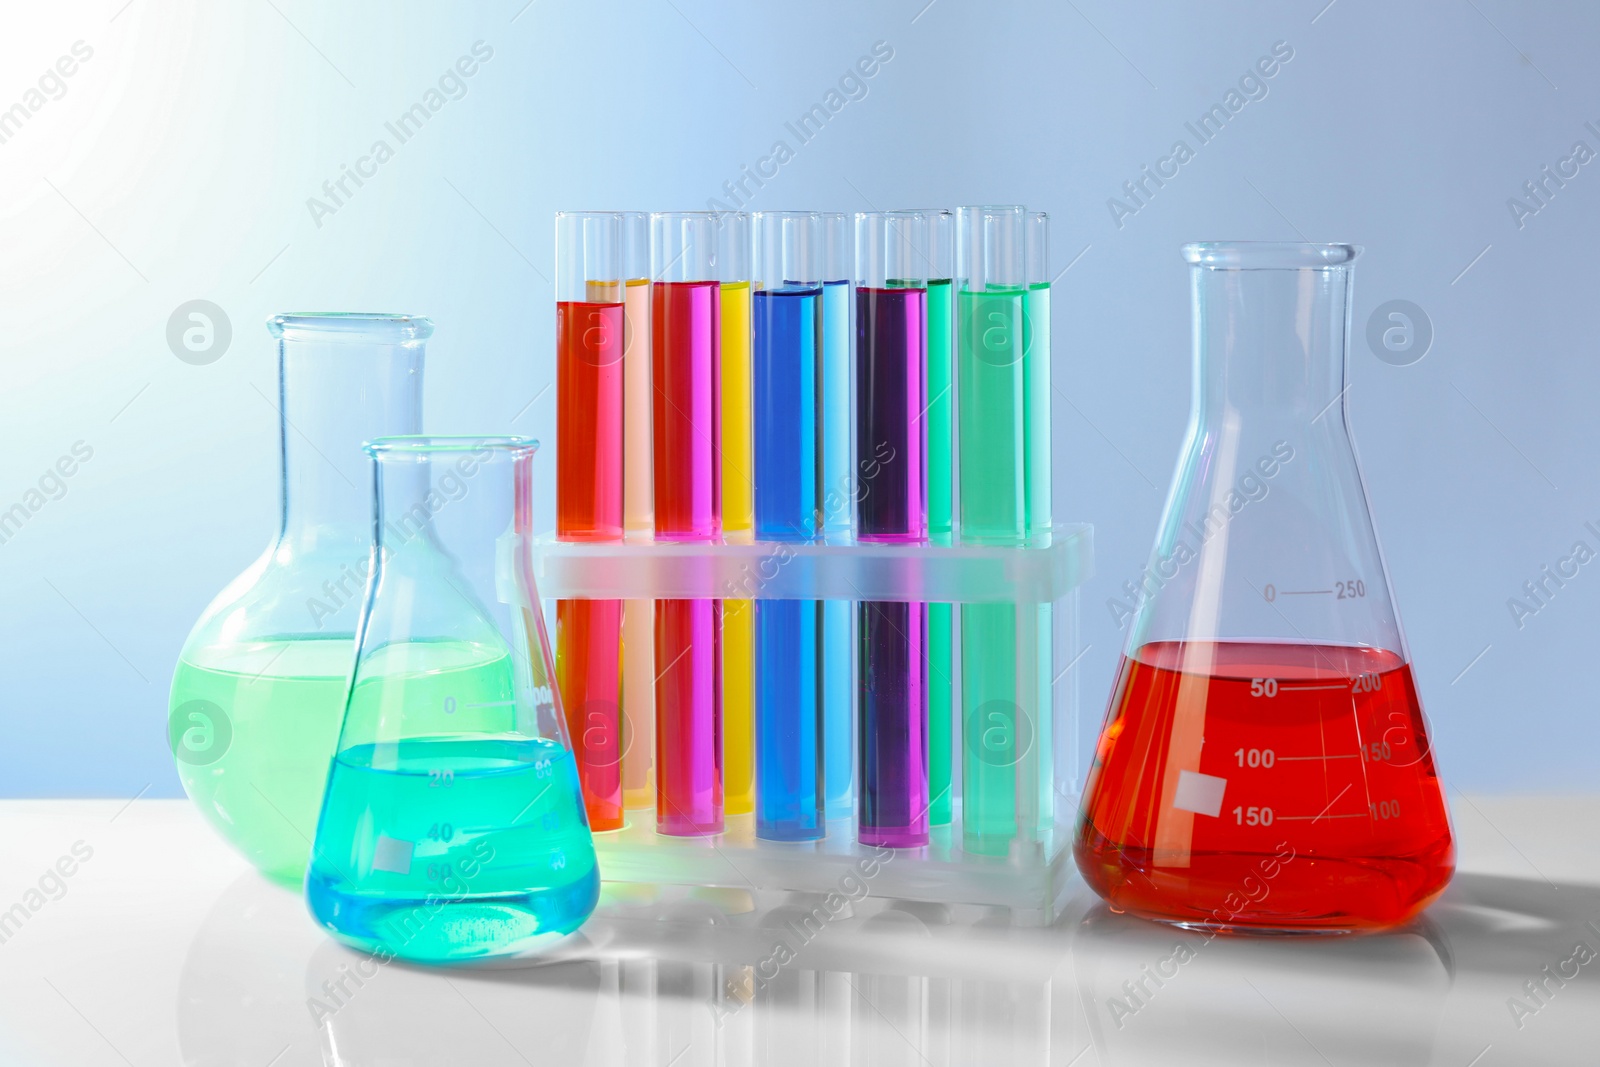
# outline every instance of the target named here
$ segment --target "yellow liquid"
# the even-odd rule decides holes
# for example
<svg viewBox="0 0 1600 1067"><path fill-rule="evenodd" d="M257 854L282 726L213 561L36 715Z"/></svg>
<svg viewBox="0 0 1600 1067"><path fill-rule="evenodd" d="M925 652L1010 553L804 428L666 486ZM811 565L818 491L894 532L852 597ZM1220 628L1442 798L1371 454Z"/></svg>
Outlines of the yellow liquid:
<svg viewBox="0 0 1600 1067"><path fill-rule="evenodd" d="M750 600L724 600L723 605L723 756L724 810L727 815L747 814L753 811L755 798L753 730L754 676L753 666L754 624L754 602Z"/></svg>
<svg viewBox="0 0 1600 1067"><path fill-rule="evenodd" d="M729 541L750 540L753 530L753 462L751 328L751 294L749 282L724 282L721 286L721 458L722 520L724 532ZM754 690L753 658L754 628L753 601L729 600L724 602L723 629L723 754L724 810L728 815L752 813L754 805L753 716Z"/></svg>
<svg viewBox="0 0 1600 1067"><path fill-rule="evenodd" d="M722 522L724 533L735 541L741 533L748 536L753 529L753 462L751 338L751 295L748 281L721 284L721 460Z"/></svg>

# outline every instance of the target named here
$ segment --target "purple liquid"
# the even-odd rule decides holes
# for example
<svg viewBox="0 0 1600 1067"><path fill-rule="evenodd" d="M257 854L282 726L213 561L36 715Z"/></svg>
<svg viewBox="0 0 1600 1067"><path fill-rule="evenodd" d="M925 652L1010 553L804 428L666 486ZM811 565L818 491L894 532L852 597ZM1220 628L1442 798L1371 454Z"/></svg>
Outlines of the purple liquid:
<svg viewBox="0 0 1600 1067"><path fill-rule="evenodd" d="M858 538L865 541L913 543L927 540L928 526L922 416L925 406L926 324L926 289L881 289L861 287L857 291L857 384Z"/></svg>
<svg viewBox="0 0 1600 1067"><path fill-rule="evenodd" d="M857 519L859 540L901 543L926 542L928 530L922 415L926 404L926 289L916 288L862 288L857 289ZM863 602L859 605L858 652L861 674L858 721L861 780L859 795L859 838L862 843L887 847L918 847L928 844L929 808L927 714L927 605L918 603Z"/></svg>

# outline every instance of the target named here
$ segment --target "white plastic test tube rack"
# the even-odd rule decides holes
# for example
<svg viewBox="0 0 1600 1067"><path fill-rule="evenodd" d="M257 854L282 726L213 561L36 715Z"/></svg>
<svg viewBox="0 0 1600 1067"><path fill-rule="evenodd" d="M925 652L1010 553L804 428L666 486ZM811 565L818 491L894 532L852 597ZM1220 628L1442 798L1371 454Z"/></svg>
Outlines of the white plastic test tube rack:
<svg viewBox="0 0 1600 1067"><path fill-rule="evenodd" d="M535 582L543 599L677 599L722 598L973 603L1013 603L1029 614L1048 604L1052 623L1048 666L1018 657L1018 694L1049 688L1027 746L1017 746L1018 830L1007 855L976 855L962 850L961 749L980 740L981 722L963 729L960 662L929 666L951 672L954 815L950 825L934 826L926 848L889 850L858 844L853 818L830 821L825 839L811 843L774 842L756 839L752 815L728 815L725 833L701 839L656 834L653 809L629 810L625 829L595 835L602 875L606 881L828 893L849 876L868 878L873 896L1009 908L1014 921L1046 923L1054 918L1075 875L1070 850L1077 803L1098 723L1079 721L1075 664L1079 655L1078 593L1092 571L1092 526L1061 525L1024 547L850 544L565 543L542 537L535 547Z"/></svg>

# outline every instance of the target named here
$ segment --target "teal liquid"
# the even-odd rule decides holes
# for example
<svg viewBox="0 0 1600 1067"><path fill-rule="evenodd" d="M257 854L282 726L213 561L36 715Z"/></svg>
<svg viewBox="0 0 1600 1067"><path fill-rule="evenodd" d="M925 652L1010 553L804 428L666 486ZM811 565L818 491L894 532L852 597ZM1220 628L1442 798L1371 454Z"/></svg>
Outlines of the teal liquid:
<svg viewBox="0 0 1600 1067"><path fill-rule="evenodd" d="M343 942L370 952L384 952L424 963L533 952L576 930L592 912L598 897L599 876L573 758L563 745L539 738L424 738L361 746L340 753L333 763L306 889L312 915Z"/></svg>
<svg viewBox="0 0 1600 1067"><path fill-rule="evenodd" d="M1050 283L1037 283L1029 286L1024 297L1025 326L1023 375L1025 399L1024 426L1024 469L1026 530L1030 537L1048 531L1051 522L1051 403Z"/></svg>
<svg viewBox="0 0 1600 1067"><path fill-rule="evenodd" d="M386 644L361 659L325 794L306 888L311 911L338 939L367 950L429 963L532 952L576 929L590 913L598 894L598 874L574 759L561 742L542 738L534 717L553 713L545 687L519 687L512 659L499 641L430 640Z"/></svg>
<svg viewBox="0 0 1600 1067"><path fill-rule="evenodd" d="M949 825L952 820L952 759L953 685L952 603L929 603L928 608L928 668L927 672L930 824L936 826Z"/></svg>
<svg viewBox="0 0 1600 1067"><path fill-rule="evenodd" d="M927 284L927 409L925 417L928 510L930 543L950 544L952 535L953 454L952 437L953 388L952 375L952 341L953 333L952 282L948 279L932 279ZM952 820L952 678L953 671L952 604L928 605L928 718L930 825L948 825Z"/></svg>

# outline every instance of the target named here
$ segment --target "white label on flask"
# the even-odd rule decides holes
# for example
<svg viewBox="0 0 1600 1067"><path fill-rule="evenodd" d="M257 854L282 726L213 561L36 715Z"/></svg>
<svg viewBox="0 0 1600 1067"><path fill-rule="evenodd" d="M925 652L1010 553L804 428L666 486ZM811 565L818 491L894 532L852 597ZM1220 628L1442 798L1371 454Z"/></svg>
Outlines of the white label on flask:
<svg viewBox="0 0 1600 1067"><path fill-rule="evenodd" d="M379 833L376 844L372 865L373 870L405 875L410 873L414 847L414 843L406 840L392 838Z"/></svg>
<svg viewBox="0 0 1600 1067"><path fill-rule="evenodd" d="M1221 810L1227 780L1222 777L1214 776L1181 769L1173 802L1173 808L1212 817L1218 816Z"/></svg>

